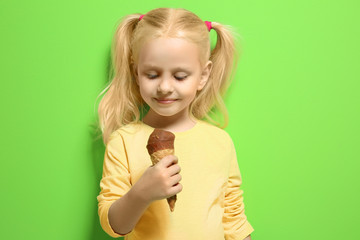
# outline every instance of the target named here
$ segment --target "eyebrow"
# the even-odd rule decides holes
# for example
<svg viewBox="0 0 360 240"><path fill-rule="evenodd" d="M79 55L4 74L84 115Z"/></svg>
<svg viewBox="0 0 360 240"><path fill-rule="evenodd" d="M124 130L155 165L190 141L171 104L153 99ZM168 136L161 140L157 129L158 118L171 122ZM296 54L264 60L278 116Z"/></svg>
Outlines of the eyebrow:
<svg viewBox="0 0 360 240"><path fill-rule="evenodd" d="M146 64L144 64L144 69L154 69L158 70L162 68L154 65ZM178 71L183 71L190 72L191 70L189 68L185 67L176 67L171 70Z"/></svg>

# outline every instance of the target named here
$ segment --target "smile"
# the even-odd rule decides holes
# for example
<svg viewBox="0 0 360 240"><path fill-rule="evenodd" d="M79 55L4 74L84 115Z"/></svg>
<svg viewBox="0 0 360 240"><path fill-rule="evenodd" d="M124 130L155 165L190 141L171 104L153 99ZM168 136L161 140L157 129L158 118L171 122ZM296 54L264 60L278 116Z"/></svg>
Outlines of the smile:
<svg viewBox="0 0 360 240"><path fill-rule="evenodd" d="M163 104L170 104L176 101L178 99L168 99L162 100L156 99L157 102Z"/></svg>

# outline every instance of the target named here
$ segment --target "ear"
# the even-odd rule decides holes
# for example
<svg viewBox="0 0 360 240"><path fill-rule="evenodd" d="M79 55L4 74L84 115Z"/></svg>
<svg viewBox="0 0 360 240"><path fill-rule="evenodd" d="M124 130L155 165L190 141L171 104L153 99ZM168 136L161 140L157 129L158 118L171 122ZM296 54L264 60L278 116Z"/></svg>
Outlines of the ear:
<svg viewBox="0 0 360 240"><path fill-rule="evenodd" d="M197 89L199 91L203 89L203 88L206 84L209 78L212 68L213 64L212 61L209 60L205 65L205 67L202 72L200 82Z"/></svg>

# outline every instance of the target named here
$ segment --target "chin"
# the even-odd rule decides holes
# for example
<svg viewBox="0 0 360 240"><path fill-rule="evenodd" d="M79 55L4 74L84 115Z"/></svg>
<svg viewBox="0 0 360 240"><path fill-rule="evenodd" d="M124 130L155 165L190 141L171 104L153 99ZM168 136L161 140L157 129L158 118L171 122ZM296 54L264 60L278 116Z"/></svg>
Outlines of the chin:
<svg viewBox="0 0 360 240"><path fill-rule="evenodd" d="M164 111L153 111L155 112L159 115L161 115L159 116L169 117L173 116L177 114L177 111L176 113L172 112Z"/></svg>

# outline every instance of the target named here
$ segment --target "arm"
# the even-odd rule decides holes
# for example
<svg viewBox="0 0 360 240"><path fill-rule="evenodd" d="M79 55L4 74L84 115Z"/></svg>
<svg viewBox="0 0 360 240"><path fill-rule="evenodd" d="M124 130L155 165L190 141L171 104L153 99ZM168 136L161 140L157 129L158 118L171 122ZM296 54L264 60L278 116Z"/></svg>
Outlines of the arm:
<svg viewBox="0 0 360 240"><path fill-rule="evenodd" d="M225 239L229 240L242 239L251 239L250 235L254 230L249 222L245 213L245 205L243 199L243 191L240 187L242 183L242 180L237 160L236 152L235 147L229 135L229 149L225 152L228 152L227 158L230 162L227 189L226 187L225 195L223 223L225 234Z"/></svg>
<svg viewBox="0 0 360 240"><path fill-rule="evenodd" d="M180 173L180 168L177 163L177 157L172 155L163 158L155 166L147 168L138 181L133 186L131 183L130 171L124 141L121 135L115 132L110 138L106 148L103 169L103 175L100 184L101 191L97 198L99 203L98 208L100 223L106 233L115 238L129 234L136 225L143 214L152 201L163 199L176 194L182 190L182 185L178 183L181 179Z"/></svg>
<svg viewBox="0 0 360 240"><path fill-rule="evenodd" d="M144 199L141 198L142 195L138 193L135 183L134 187L129 190L125 195L114 202L111 206L109 210L109 222L111 226L115 232L121 235L125 235L131 232L150 203Z"/></svg>
<svg viewBox="0 0 360 240"><path fill-rule="evenodd" d="M103 167L103 171L102 178L100 182L100 187L101 191L97 197L98 203L98 212L100 223L104 231L113 238L117 238L121 236L125 236L125 234L119 234L123 229L118 229L119 222L114 219L114 214L121 217L124 216L120 213L119 206L127 205L128 199L131 199L131 186L132 188L129 165L127 158L125 146L123 138L118 132L114 132L111 136L106 146ZM116 229L116 232L113 230Z"/></svg>
<svg viewBox="0 0 360 240"><path fill-rule="evenodd" d="M163 158L154 166L148 167L140 178L128 192L122 197L113 202L109 210L109 223L114 231L120 235L125 235L131 232L149 205L155 200L163 199L174 195L182 190L182 187L180 183L181 177L179 173L180 168L177 164L178 160L176 156L171 155Z"/></svg>

